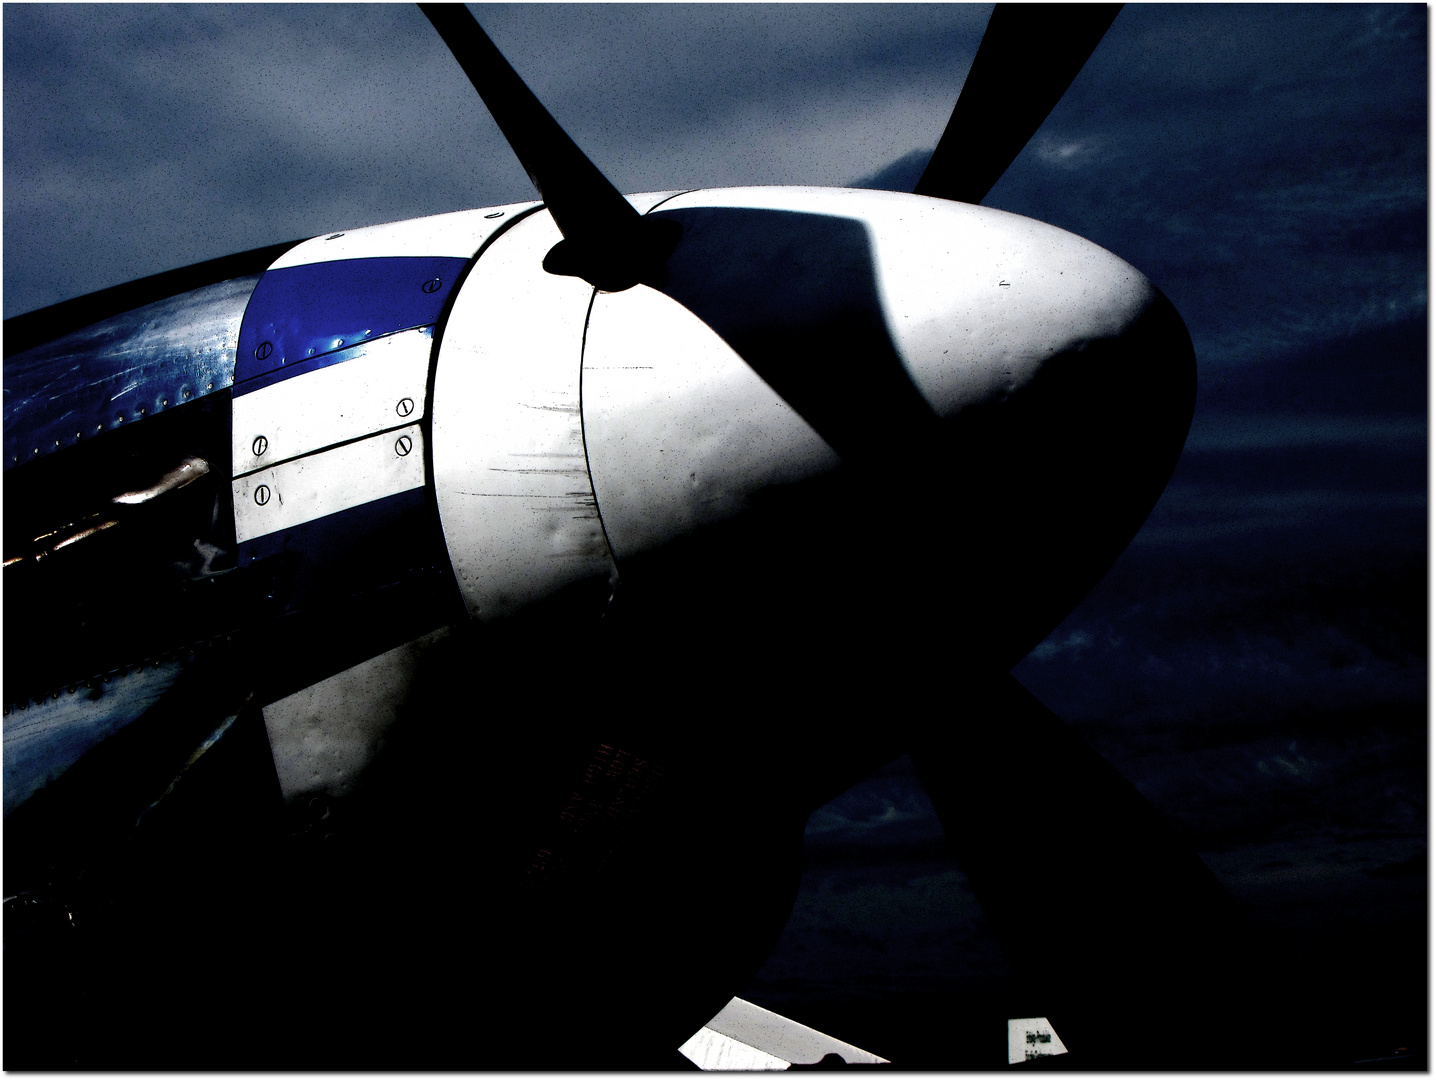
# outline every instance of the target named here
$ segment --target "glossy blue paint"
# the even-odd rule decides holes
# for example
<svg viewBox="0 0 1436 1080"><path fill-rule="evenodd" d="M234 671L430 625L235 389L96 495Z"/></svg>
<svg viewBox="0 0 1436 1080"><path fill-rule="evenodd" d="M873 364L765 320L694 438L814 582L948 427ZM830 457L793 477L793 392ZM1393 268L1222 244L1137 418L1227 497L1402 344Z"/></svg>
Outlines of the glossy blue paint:
<svg viewBox="0 0 1436 1080"><path fill-rule="evenodd" d="M240 330L236 374L237 384L289 369L318 357L383 335L436 323L468 259L425 257L391 257L314 263L271 270L263 276L250 301Z"/></svg>
<svg viewBox="0 0 1436 1080"><path fill-rule="evenodd" d="M311 358L256 376L236 385L233 397L240 397L287 379L363 356L368 350L368 343L376 339L372 335L358 344ZM419 327L418 333L432 341L434 326Z"/></svg>
<svg viewBox="0 0 1436 1080"><path fill-rule="evenodd" d="M236 344L245 307L261 278L255 273L187 292L116 315L9 358L4 365L3 450L6 470L230 387L235 373Z"/></svg>

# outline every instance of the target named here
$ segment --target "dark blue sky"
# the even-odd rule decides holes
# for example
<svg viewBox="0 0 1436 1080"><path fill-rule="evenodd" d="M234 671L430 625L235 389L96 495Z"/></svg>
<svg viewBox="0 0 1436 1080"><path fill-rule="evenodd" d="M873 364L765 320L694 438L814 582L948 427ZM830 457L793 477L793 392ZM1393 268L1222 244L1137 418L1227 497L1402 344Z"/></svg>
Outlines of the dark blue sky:
<svg viewBox="0 0 1436 1080"><path fill-rule="evenodd" d="M1428 12L1420 5L1129 5L1032 143L984 201L1083 234L1149 274L1185 317L1196 348L1201 390L1191 437L1173 482L1138 539L1083 605L1016 670L1032 691L1079 727L1195 840L1230 888L1271 912L1327 909L1334 934L1391 898L1393 875L1346 878L1339 903L1310 885L1335 864L1336 836L1380 836L1355 850L1373 872L1425 849ZM429 24L413 6L87 6L4 5L4 312L6 317L136 277L266 244L358 225L533 197L523 173ZM561 123L624 191L744 184L910 184L942 129L987 20L986 5L542 6L476 6L480 21ZM869 835L883 808L833 812L816 823L825 837ZM1266 865L1313 868L1304 894L1284 891Z"/></svg>

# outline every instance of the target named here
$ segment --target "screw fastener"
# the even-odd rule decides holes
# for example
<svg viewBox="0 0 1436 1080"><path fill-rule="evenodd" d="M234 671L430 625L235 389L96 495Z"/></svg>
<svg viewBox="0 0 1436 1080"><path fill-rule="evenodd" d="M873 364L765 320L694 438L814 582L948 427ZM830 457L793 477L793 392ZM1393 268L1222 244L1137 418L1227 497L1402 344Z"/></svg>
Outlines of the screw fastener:
<svg viewBox="0 0 1436 1080"><path fill-rule="evenodd" d="M252 447L252 452L255 457L259 457L266 453L268 446L268 442L266 437L260 435L253 440Z"/></svg>
<svg viewBox="0 0 1436 1080"><path fill-rule="evenodd" d="M270 499L271 494L270 489L267 485L260 485L255 490L254 495L254 499L257 505L264 506Z"/></svg>
<svg viewBox="0 0 1436 1080"><path fill-rule="evenodd" d="M414 403L411 398L405 397L397 403L396 410L399 416L406 417L410 415L414 409Z"/></svg>
<svg viewBox="0 0 1436 1080"><path fill-rule="evenodd" d="M255 355L256 359L263 361L269 358L272 354L273 350L272 342L264 341L255 350Z"/></svg>
<svg viewBox="0 0 1436 1080"><path fill-rule="evenodd" d="M412 451L412 440L410 436L405 435L398 438L395 444L395 451L398 456L406 456Z"/></svg>
<svg viewBox="0 0 1436 1080"><path fill-rule="evenodd" d="M423 283L422 288L425 293L431 294L437 292L442 286L442 280L436 277L428 280Z"/></svg>

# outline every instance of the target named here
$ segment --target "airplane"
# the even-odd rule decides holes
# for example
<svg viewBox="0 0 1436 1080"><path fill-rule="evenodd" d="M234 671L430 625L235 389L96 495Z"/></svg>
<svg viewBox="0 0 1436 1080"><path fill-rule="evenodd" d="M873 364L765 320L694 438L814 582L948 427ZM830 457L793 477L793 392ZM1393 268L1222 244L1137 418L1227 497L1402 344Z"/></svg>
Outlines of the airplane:
<svg viewBox="0 0 1436 1080"><path fill-rule="evenodd" d="M1193 411L1195 359L1181 316L1141 272L1085 239L978 204L1098 46L1115 7L998 8L932 161L913 194L824 188L703 189L620 195L557 125L462 6L421 5L514 148L542 199L315 236L189 267L6 320L5 432L7 979L37 988L6 1010L27 1061L95 1067L679 1067L676 1048L726 1006L772 945L791 906L806 815L889 760L910 754L1006 950L1044 992L1074 1064L1158 1064L1173 1024L1201 1031L1217 1062L1239 1035L1240 1003L1206 1000L1247 946L1236 905L1134 790L1006 673L1086 595L1142 524L1174 468Z"/></svg>

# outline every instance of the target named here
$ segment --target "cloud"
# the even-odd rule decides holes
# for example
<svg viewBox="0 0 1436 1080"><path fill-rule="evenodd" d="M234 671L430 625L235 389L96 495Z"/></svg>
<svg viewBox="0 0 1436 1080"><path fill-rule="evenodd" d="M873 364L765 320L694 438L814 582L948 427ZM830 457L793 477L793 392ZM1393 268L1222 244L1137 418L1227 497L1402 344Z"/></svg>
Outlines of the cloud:
<svg viewBox="0 0 1436 1080"><path fill-rule="evenodd" d="M1103 140L1093 136L1082 138L1061 138L1038 133L1031 145L1032 151L1044 164L1062 169L1071 170L1089 167L1098 161Z"/></svg>
<svg viewBox="0 0 1436 1080"><path fill-rule="evenodd" d="M529 183L461 71L421 14L409 5L13 6L5 7L5 302L7 315L177 265L325 230L528 198ZM984 24L987 10L960 6L495 6L479 11L485 25L554 114L618 186L626 190L759 183L841 183L941 131ZM69 196L59 200L45 178L58 175Z"/></svg>

